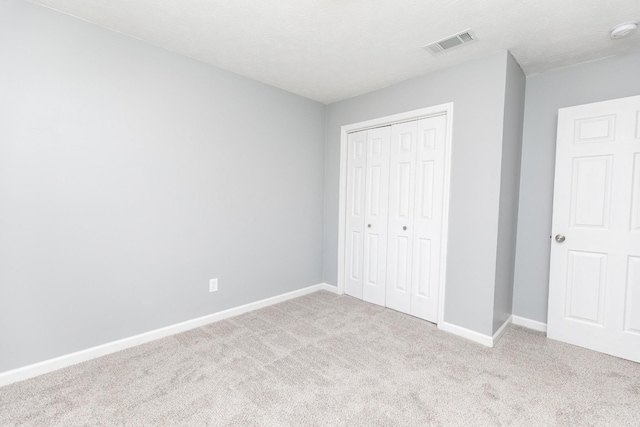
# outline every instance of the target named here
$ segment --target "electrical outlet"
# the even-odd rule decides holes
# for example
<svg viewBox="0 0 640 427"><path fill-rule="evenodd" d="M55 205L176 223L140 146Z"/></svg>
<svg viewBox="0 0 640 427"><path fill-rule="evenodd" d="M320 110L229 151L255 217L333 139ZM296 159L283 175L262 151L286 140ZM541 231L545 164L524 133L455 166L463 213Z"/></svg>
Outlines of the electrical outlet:
<svg viewBox="0 0 640 427"><path fill-rule="evenodd" d="M216 278L212 279L210 279L209 284L209 292L216 292L218 289L218 279Z"/></svg>

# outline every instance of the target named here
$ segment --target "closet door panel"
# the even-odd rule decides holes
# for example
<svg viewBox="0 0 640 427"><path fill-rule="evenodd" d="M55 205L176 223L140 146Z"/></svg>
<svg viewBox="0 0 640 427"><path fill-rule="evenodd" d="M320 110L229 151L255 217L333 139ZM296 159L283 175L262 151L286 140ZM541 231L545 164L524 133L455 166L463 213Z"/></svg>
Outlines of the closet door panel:
<svg viewBox="0 0 640 427"><path fill-rule="evenodd" d="M366 175L364 245L364 265L363 300L384 306L385 301L387 250L387 233L389 173L389 158L391 126L367 130L366 147Z"/></svg>
<svg viewBox="0 0 640 427"><path fill-rule="evenodd" d="M348 134L347 182L346 236L345 257L345 293L354 297L362 299L363 293L364 251L365 217L366 201L365 193L366 189L366 161L367 155L366 150L367 140L366 142L367 131Z"/></svg>
<svg viewBox="0 0 640 427"><path fill-rule="evenodd" d="M446 115L418 120L417 125L416 176L416 184L412 239L412 276L411 303L410 314L433 322L437 322L440 267L440 258L444 177L444 150L446 126Z"/></svg>
<svg viewBox="0 0 640 427"><path fill-rule="evenodd" d="M411 288L413 249L413 219L415 207L415 187L417 140L418 123L414 121L391 126L391 139L389 173L388 251L386 283L386 307L410 314L411 304Z"/></svg>

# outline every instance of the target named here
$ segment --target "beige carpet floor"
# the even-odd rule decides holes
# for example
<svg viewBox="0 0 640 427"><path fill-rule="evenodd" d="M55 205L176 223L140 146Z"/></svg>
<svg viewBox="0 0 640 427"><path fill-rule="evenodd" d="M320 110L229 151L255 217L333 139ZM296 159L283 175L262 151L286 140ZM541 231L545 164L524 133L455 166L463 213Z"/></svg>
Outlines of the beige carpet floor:
<svg viewBox="0 0 640 427"><path fill-rule="evenodd" d="M145 425L288 426L640 426L640 365L548 339L543 334L511 325L493 350L438 330L432 324L348 297L319 292L8 386L0 388L0 426Z"/></svg>

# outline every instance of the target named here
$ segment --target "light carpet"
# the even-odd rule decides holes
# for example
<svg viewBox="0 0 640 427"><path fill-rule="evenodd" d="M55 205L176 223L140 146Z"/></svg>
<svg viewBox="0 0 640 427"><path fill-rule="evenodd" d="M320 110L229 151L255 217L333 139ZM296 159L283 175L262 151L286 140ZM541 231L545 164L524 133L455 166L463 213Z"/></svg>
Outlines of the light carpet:
<svg viewBox="0 0 640 427"><path fill-rule="evenodd" d="M544 334L511 325L493 350L441 331L427 322L346 296L340 296L322 291L136 347L22 382L0 388L0 426L150 425L288 426L640 426L640 365L634 363L547 339Z"/></svg>

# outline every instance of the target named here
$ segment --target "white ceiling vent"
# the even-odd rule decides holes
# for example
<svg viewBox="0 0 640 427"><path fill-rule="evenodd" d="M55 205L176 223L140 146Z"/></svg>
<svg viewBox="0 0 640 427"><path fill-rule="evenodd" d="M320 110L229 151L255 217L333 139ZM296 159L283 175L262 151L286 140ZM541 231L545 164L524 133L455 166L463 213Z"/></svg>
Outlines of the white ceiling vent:
<svg viewBox="0 0 640 427"><path fill-rule="evenodd" d="M434 55L477 40L475 34L469 29L466 30L451 36L445 38L433 43L424 46L424 48Z"/></svg>

